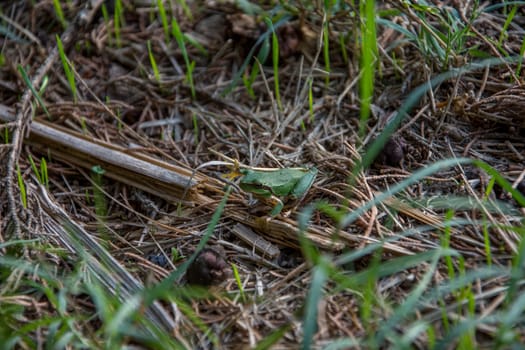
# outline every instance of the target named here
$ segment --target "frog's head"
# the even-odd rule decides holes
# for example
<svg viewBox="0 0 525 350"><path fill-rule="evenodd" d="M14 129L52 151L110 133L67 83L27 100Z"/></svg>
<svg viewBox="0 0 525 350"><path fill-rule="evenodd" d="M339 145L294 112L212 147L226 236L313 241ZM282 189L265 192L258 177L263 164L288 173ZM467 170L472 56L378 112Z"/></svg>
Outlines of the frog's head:
<svg viewBox="0 0 525 350"><path fill-rule="evenodd" d="M231 171L228 173L222 175L222 177L227 179L231 181L240 176L246 175L245 174L245 170L247 169L241 169L238 161L236 160L235 159L231 166Z"/></svg>

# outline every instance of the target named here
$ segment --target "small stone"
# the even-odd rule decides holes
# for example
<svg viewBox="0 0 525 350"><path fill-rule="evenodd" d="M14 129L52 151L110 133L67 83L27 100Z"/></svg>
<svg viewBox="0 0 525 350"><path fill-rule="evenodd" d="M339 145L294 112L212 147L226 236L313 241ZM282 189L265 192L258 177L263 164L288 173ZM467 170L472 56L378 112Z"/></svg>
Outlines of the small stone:
<svg viewBox="0 0 525 350"><path fill-rule="evenodd" d="M159 253L155 254L151 254L147 256L147 259L151 262L161 267L165 268L169 266L169 261L167 257L163 254L162 253Z"/></svg>
<svg viewBox="0 0 525 350"><path fill-rule="evenodd" d="M404 151L403 149L404 143L401 138L393 136L387 140L382 150L376 158L376 162L380 164L394 166L398 166L404 158Z"/></svg>
<svg viewBox="0 0 525 350"><path fill-rule="evenodd" d="M208 286L220 283L228 278L231 274L230 268L219 251L212 248L204 248L197 256L190 266L188 268L186 272L186 279L189 284L204 286Z"/></svg>

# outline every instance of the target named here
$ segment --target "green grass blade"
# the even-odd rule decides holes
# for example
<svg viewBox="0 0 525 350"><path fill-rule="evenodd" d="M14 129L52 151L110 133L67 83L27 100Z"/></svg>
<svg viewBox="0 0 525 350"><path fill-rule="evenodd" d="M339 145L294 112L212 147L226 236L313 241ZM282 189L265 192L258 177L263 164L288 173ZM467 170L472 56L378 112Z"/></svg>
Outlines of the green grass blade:
<svg viewBox="0 0 525 350"><path fill-rule="evenodd" d="M174 17L172 20L172 34L175 38L180 49L186 65L187 69L187 79L190 86L192 98L196 97L192 71L194 63L191 63L185 45L184 36L181 31L177 21Z"/></svg>
<svg viewBox="0 0 525 350"><path fill-rule="evenodd" d="M77 92L75 78L74 73L71 67L71 64L66 55L64 49L63 45L59 36L56 34L57 45L59 54L62 64L64 72L67 78L72 95L75 102L77 101Z"/></svg>
<svg viewBox="0 0 525 350"><path fill-rule="evenodd" d="M160 82L160 73L154 56L152 50L151 45L151 41L149 40L148 39L147 44L148 54L150 61L154 74L155 79L159 84Z"/></svg>
<svg viewBox="0 0 525 350"><path fill-rule="evenodd" d="M26 72L22 66L18 64L18 70L20 73L25 83L29 88L33 95L36 99L38 103L44 111L48 117L48 118L52 118L44 103L40 96L33 85L32 84Z"/></svg>
<svg viewBox="0 0 525 350"><path fill-rule="evenodd" d="M328 22L325 22L323 26L323 54L325 66L325 69L327 73L325 79L325 85L328 86L330 82L330 73L331 69L330 62L330 56L329 39L329 35Z"/></svg>
<svg viewBox="0 0 525 350"><path fill-rule="evenodd" d="M323 263L321 263L314 267L312 275L312 280L306 301L303 320L303 339L301 348L305 350L311 349L313 344L313 338L317 328L317 321L318 305L323 296L323 288L328 278L328 274L326 268Z"/></svg>
<svg viewBox="0 0 525 350"><path fill-rule="evenodd" d="M279 45L277 35L270 20L267 20L271 26L272 30L272 57L274 76L274 85L275 95L279 110L283 109L281 100L279 82Z"/></svg>
<svg viewBox="0 0 525 350"><path fill-rule="evenodd" d="M412 313L429 285L431 283L440 258L444 255L447 256L446 251L438 249L434 253L431 263L421 281L417 285L416 287L403 302L390 316L387 321L382 323L378 332L374 336L375 340L381 345L384 339L388 336L396 333L396 328L408 315Z"/></svg>
<svg viewBox="0 0 525 350"><path fill-rule="evenodd" d="M169 24L163 0L157 0L157 6L161 20L162 25L164 30L166 44L167 42L168 44L170 36L169 25Z"/></svg>
<svg viewBox="0 0 525 350"><path fill-rule="evenodd" d="M259 37L248 53L246 58L241 66L226 89L221 92L221 96L225 96L232 92L237 85L239 81L243 75L248 65L249 65L256 50L261 44L269 38L272 32L269 28L262 34ZM275 31L282 25L290 20L292 16L286 15L274 24L273 25ZM259 60L261 62L265 62L260 60Z"/></svg>
<svg viewBox="0 0 525 350"><path fill-rule="evenodd" d="M237 267L236 268L235 264L231 264L233 271L234 277L236 281L237 286L238 286L242 301L245 302L246 302L246 297L244 291L244 290L240 276Z"/></svg>
<svg viewBox="0 0 525 350"><path fill-rule="evenodd" d="M37 178L38 182L41 184L43 184L41 176L35 163L31 155L28 156L31 167L33 171L33 172Z"/></svg>
<svg viewBox="0 0 525 350"><path fill-rule="evenodd" d="M47 161L42 157L40 166L42 183L46 188L49 188L49 178L48 174Z"/></svg>
<svg viewBox="0 0 525 350"><path fill-rule="evenodd" d="M19 165L17 163L17 179L20 192L20 195L22 203L24 208L27 209L27 197L25 184L23 179Z"/></svg>
<svg viewBox="0 0 525 350"><path fill-rule="evenodd" d="M375 9L375 0L360 1L360 11L362 20L361 29L362 40L361 49L361 60L360 65L361 69L360 90L360 98L361 102L359 134L362 138L365 134L367 125L370 114L370 106L372 102L374 87L374 81L377 53L377 48L376 25L375 18L376 14Z"/></svg>
<svg viewBox="0 0 525 350"><path fill-rule="evenodd" d="M114 18L114 27L115 39L117 47L121 47L121 28L123 24L122 21L124 17L123 16L123 8L121 0L115 0Z"/></svg>
<svg viewBox="0 0 525 350"><path fill-rule="evenodd" d="M291 328L291 324L287 323L273 331L273 332L257 343L257 344L254 349L255 350L268 350L272 349L274 345L278 343L282 338Z"/></svg>
<svg viewBox="0 0 525 350"><path fill-rule="evenodd" d="M60 0L53 0L53 4L55 11L55 13L61 25L64 29L67 28L67 22L65 19L64 14L61 7Z"/></svg>

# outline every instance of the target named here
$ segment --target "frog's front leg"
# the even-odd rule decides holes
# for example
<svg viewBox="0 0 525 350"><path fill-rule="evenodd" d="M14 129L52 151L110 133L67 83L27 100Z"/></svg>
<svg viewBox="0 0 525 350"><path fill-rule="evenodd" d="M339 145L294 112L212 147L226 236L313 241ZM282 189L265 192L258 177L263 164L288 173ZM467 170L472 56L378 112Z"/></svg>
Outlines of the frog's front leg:
<svg viewBox="0 0 525 350"><path fill-rule="evenodd" d="M273 218L279 214L282 210L284 206L284 203L277 197L273 195L272 194L269 198L270 201L274 204L274 208L272 210L270 214L270 218Z"/></svg>

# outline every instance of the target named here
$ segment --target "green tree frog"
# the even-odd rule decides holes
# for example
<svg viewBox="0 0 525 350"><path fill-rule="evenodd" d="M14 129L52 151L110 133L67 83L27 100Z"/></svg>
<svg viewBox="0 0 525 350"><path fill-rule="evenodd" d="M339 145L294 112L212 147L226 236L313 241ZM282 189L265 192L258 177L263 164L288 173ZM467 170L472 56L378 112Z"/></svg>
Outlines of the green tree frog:
<svg viewBox="0 0 525 350"><path fill-rule="evenodd" d="M239 172L242 176L239 185L242 190L253 194L258 197L272 200L275 204L270 214L273 217L279 214L284 206L283 200L287 201L290 197L294 200L300 200L308 191L312 185L319 170L315 168L290 168L262 170L248 169L240 169Z"/></svg>

